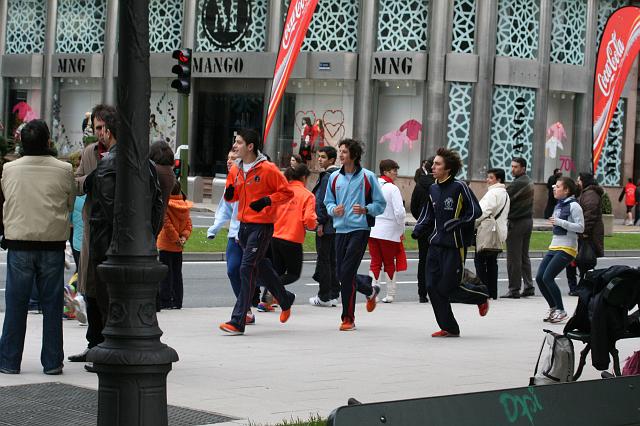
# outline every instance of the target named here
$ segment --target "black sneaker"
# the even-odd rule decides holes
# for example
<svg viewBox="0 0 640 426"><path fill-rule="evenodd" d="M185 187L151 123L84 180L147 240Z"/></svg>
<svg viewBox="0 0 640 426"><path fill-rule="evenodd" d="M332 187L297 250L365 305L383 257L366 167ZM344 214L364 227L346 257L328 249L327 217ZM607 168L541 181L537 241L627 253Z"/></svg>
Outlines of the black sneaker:
<svg viewBox="0 0 640 426"><path fill-rule="evenodd" d="M507 293L501 296L501 298L519 299L521 297L519 292L514 292L516 293L511 292L507 292Z"/></svg>
<svg viewBox="0 0 640 426"><path fill-rule="evenodd" d="M526 289L521 293L521 297L526 297L535 296L535 290L532 288L528 288L530 289Z"/></svg>

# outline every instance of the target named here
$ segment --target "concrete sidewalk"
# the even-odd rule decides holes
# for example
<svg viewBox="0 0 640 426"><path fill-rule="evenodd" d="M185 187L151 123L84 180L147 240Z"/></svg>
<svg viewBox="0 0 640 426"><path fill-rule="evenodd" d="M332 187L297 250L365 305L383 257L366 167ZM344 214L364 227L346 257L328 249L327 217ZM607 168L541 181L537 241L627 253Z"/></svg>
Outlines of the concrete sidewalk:
<svg viewBox="0 0 640 426"><path fill-rule="evenodd" d="M454 311L460 324L462 338L432 339L429 334L437 329L430 304L406 303L380 304L373 313L367 313L362 302L356 308L356 332L338 332L340 308L320 308L302 304L294 306L292 316L287 324L279 324L277 313L257 313L257 325L248 326L244 336L223 336L216 326L229 318L231 308L186 309L179 311L162 311L157 318L164 332L163 341L178 351L180 358L168 376L168 403L174 405L215 412L244 419L230 424L273 424L285 419L308 419L311 413L326 416L350 397L366 402L413 398L525 386L533 371L545 328L561 330L563 326L543 323L541 319L546 311L544 300L540 296L517 300L504 299L492 302L489 315L480 318L476 306L454 304ZM42 374L39 359L41 337L41 315L30 315L21 375L0 375L0 386L5 386L54 381L97 389L97 376L84 371L82 364L67 362L62 376L46 376ZM84 349L86 328L67 320L64 324L65 354L74 354ZM638 347L638 341L626 340L618 343L621 362ZM599 378L599 373L592 368L589 361L581 380ZM572 312L578 298L564 296L567 309Z"/></svg>

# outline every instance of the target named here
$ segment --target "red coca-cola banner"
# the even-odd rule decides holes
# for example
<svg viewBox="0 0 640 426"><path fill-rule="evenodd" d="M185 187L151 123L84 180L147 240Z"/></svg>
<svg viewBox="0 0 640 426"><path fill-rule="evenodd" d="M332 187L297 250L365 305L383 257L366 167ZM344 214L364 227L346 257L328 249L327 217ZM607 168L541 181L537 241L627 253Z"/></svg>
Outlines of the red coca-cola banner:
<svg viewBox="0 0 640 426"><path fill-rule="evenodd" d="M264 132L264 141L266 139L276 113L279 104L282 98L290 75L294 67L299 51L317 4L319 0L291 0L286 19L275 68Z"/></svg>
<svg viewBox="0 0 640 426"><path fill-rule="evenodd" d="M629 72L640 48L640 7L628 6L616 10L609 18L602 35L598 51L594 82L593 113L593 143L592 152L593 172L596 172L601 155L606 143L607 134L615 111Z"/></svg>

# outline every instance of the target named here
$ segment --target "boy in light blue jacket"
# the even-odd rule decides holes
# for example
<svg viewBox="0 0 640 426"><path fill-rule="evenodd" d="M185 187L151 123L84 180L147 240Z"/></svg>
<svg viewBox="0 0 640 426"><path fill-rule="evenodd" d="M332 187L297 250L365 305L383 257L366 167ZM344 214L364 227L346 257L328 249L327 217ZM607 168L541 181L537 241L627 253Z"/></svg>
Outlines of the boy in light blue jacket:
<svg viewBox="0 0 640 426"><path fill-rule="evenodd" d="M332 217L336 235L336 272L341 285L342 315L341 331L350 331L355 329L355 306L356 290L367 296L367 311L372 312L376 306L376 298L380 290L379 286L372 284L372 277L356 274L366 249L371 227L374 223L376 216L383 213L386 203L375 173L361 167L362 145L353 139L344 139L339 142L339 156L342 166L340 170L333 172L329 178L324 201L328 214Z"/></svg>

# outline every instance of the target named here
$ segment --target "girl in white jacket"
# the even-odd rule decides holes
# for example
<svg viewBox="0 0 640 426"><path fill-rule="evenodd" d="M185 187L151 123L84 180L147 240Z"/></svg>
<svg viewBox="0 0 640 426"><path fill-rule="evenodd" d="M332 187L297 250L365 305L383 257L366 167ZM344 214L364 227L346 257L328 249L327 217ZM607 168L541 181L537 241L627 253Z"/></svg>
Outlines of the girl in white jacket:
<svg viewBox="0 0 640 426"><path fill-rule="evenodd" d="M383 213L376 217L375 226L372 227L368 244L371 260L369 273L374 283L379 285L380 274L383 266L386 275L387 289L387 295L381 300L385 303L392 303L396 293L396 277L395 272L407 270L406 256L402 241L404 237L405 219L406 214L400 190L393 182L397 179L399 166L396 162L390 159L380 161L380 175L379 180L386 203L386 207Z"/></svg>
<svg viewBox="0 0 640 426"><path fill-rule="evenodd" d="M501 169L489 169L487 173L486 182L489 190L479 202L483 214L476 221L477 234L476 239L476 251L474 259L476 274L487 287L491 298L497 299L497 289L498 269L497 256L502 251L501 246L506 241L507 233L507 218L510 206L510 200L504 184L505 172ZM492 237L491 233L497 232L499 239L500 247L487 247L487 243ZM495 227L478 227L482 222L491 218L495 219Z"/></svg>

